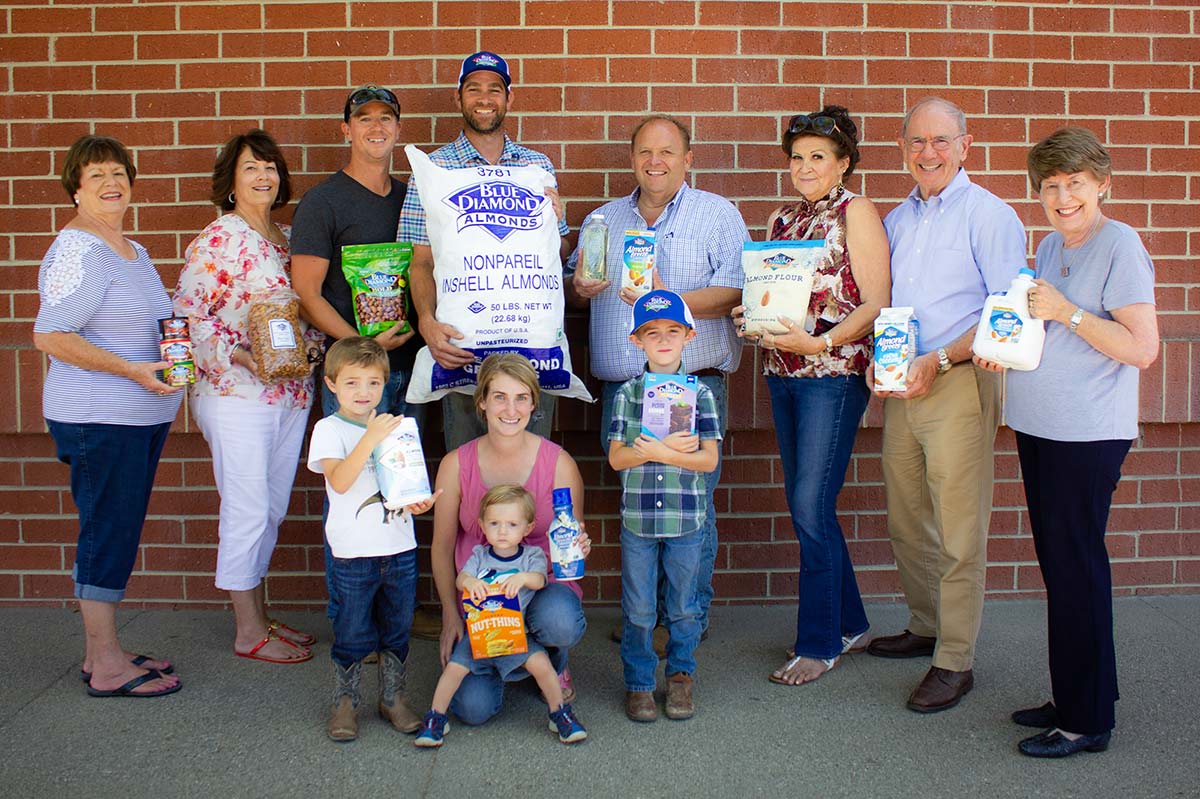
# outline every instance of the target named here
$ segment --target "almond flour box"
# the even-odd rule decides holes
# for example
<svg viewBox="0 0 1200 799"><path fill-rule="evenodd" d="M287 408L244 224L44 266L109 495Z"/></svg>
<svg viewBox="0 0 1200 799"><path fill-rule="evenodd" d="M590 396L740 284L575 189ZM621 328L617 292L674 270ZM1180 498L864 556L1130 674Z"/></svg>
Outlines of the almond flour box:
<svg viewBox="0 0 1200 799"><path fill-rule="evenodd" d="M906 390L908 371L917 354L919 324L912 307L888 307L881 310L874 324L874 388L878 391L893 391L902 392Z"/></svg>
<svg viewBox="0 0 1200 799"><path fill-rule="evenodd" d="M493 592L477 605L470 597L470 592L464 591L462 597L462 605L465 616L465 622L473 658L481 659L528 652L527 635L518 597L505 597L502 586L493 586Z"/></svg>
<svg viewBox="0 0 1200 799"><path fill-rule="evenodd" d="M642 417L642 433L660 439L676 432L691 433L695 431L698 382L697 375L648 373L644 377L644 387Z"/></svg>

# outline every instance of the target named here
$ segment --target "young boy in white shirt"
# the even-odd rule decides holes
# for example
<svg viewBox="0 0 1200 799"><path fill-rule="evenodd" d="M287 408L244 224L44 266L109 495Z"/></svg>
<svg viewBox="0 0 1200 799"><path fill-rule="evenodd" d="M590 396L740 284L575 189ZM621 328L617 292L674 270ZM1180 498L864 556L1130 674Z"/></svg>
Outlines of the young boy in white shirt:
<svg viewBox="0 0 1200 799"><path fill-rule="evenodd" d="M337 340L325 356L324 379L340 405L336 413L319 420L313 429L308 460L308 469L324 475L330 508L324 531L333 555L330 578L337 610L333 622L334 641L331 652L336 678L335 694L326 733L334 742L353 741L358 735L357 710L360 700L362 658L378 650L380 683L379 713L401 732L414 733L420 728L420 718L403 697L417 577L416 545L411 514L424 512L433 506L438 494L396 512L385 508L375 473L373 449L398 427L403 417L374 412L390 373L387 352L372 338L355 336Z"/></svg>

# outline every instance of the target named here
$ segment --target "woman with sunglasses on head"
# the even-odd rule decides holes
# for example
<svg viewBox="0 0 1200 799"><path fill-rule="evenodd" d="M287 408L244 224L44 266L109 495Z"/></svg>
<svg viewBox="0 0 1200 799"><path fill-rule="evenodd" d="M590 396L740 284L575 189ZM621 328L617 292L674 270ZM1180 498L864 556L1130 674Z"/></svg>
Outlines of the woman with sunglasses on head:
<svg viewBox="0 0 1200 799"><path fill-rule="evenodd" d="M1053 702L1012 713L1014 723L1044 730L1019 742L1019 752L1032 757L1054 758L1107 748L1115 722L1115 702L1118 698L1109 559L1104 540L1109 510L1125 456L1138 435L1138 374L1158 358L1159 340L1155 309L1153 264L1135 229L1104 216L1101 203L1111 184L1111 157L1093 133L1083 128L1062 128L1032 147L1027 159L1029 179L1054 230L1039 243L1035 260L1036 286L1028 291L1030 314L1047 322L1044 350L1037 370L1010 372L1007 381L1006 422L1015 431L1034 544L1047 593L1049 664ZM999 365L976 358L978 365L1001 372Z"/></svg>
<svg viewBox="0 0 1200 799"><path fill-rule="evenodd" d="M188 245L174 300L175 313L188 317L198 378L190 391L190 409L212 452L214 476L220 499L215 586L229 593L235 619L234 654L254 660L288 664L309 661L314 636L293 629L267 616L264 580L283 519L287 511L314 389L312 376L267 384L261 379L251 352L250 311L256 298L291 291L289 238L291 228L271 221L271 212L285 206L290 198L289 172L279 145L265 131L256 129L232 137L221 150L213 167L211 201L223 212ZM317 347L322 334L309 328L299 346Z"/></svg>
<svg viewBox="0 0 1200 799"><path fill-rule="evenodd" d="M836 665L841 655L865 649L869 625L836 511L837 495L841 489L860 420L870 396L864 375L871 358L873 320L890 296L889 248L881 220L873 204L844 186L859 160L857 129L845 108L831 105L814 114L793 116L783 136L782 147L789 160L791 180L801 199L778 207L766 221L769 240L826 240L825 255L817 269L808 308L787 308L779 318L788 333L749 336L761 349L782 460L788 504L801 552L797 632L788 660L768 677L773 682L792 686L814 681ZM731 312L741 331L744 305Z"/></svg>

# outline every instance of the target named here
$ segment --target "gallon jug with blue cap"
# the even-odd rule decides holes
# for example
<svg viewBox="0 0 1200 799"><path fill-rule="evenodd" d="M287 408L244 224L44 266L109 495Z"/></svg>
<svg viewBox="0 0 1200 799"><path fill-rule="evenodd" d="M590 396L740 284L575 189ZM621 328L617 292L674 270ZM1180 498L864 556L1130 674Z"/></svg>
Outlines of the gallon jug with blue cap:
<svg viewBox="0 0 1200 799"><path fill-rule="evenodd" d="M975 355L1005 367L1022 371L1033 371L1039 366L1045 338L1045 322L1030 315L1028 304L1028 291L1035 286L1035 272L1027 267L1021 269L1007 291L989 296L985 303L972 348Z"/></svg>

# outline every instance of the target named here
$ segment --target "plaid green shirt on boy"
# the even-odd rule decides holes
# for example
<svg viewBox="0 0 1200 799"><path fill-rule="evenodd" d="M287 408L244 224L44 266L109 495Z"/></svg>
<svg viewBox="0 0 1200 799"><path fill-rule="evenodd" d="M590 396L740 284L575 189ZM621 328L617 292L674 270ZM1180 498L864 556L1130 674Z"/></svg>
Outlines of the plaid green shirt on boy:
<svg viewBox="0 0 1200 799"><path fill-rule="evenodd" d="M659 538L677 537L699 531L705 520L707 497L705 473L656 462L649 462L620 472L623 490L621 507L623 527L635 536ZM612 420L608 435L609 441L621 441L631 446L641 433L644 386L644 373L623 383L614 399ZM696 426L700 440L721 440L717 408L712 392L705 384L698 383Z"/></svg>

